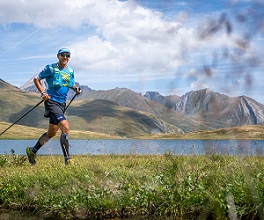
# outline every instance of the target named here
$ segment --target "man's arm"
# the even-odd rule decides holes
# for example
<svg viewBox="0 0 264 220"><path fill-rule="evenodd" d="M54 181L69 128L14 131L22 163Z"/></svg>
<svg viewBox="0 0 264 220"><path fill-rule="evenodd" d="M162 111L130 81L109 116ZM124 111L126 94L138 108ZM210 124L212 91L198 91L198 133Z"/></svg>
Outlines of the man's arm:
<svg viewBox="0 0 264 220"><path fill-rule="evenodd" d="M40 79L36 78L34 78L33 81L35 85L41 94L41 96L45 101L50 99L50 97L46 92L45 94L45 90L44 90L40 81Z"/></svg>

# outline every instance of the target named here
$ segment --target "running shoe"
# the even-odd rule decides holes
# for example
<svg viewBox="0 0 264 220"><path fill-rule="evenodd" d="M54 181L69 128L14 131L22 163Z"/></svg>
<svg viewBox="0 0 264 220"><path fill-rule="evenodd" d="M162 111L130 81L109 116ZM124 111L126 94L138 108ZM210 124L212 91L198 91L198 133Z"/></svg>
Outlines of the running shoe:
<svg viewBox="0 0 264 220"><path fill-rule="evenodd" d="M29 162L31 165L35 165L36 163L36 154L32 152L32 147L28 147L27 146L26 151L28 158Z"/></svg>
<svg viewBox="0 0 264 220"><path fill-rule="evenodd" d="M65 165L74 165L74 160L69 158L70 159L66 159L65 161Z"/></svg>

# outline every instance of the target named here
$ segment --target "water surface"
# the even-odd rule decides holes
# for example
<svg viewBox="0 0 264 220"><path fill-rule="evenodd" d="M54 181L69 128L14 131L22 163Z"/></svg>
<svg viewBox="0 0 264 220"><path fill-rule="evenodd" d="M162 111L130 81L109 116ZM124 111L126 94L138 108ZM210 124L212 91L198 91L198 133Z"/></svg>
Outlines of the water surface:
<svg viewBox="0 0 264 220"><path fill-rule="evenodd" d="M71 147L69 152L73 155L82 154L100 155L105 154L137 154L141 155L145 154L156 155L163 154L169 152L174 155L202 155L209 154L232 155L264 155L264 140L136 140L132 139L130 140L70 140ZM11 149L15 150L15 154L25 155L25 150L27 146L34 146L37 140L0 140L0 154L11 154ZM45 155L53 155L62 154L59 140L52 139L39 150L38 154Z"/></svg>

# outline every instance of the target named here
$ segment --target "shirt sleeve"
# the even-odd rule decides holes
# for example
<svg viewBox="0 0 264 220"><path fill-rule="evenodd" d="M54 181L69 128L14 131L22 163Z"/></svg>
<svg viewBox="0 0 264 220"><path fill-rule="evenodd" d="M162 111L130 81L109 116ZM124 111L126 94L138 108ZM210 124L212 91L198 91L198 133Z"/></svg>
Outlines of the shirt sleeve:
<svg viewBox="0 0 264 220"><path fill-rule="evenodd" d="M42 79L47 78L52 75L53 71L53 67L50 65L46 65L42 71L38 74L38 79Z"/></svg>

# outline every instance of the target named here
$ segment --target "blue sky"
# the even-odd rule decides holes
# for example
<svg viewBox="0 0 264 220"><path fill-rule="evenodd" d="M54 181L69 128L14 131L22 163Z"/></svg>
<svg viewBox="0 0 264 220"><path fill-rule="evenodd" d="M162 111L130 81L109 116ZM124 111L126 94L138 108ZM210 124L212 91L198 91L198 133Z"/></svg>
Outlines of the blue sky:
<svg viewBox="0 0 264 220"><path fill-rule="evenodd" d="M0 0L0 78L14 85L20 87L39 72L47 64L57 61L56 54L59 48L65 46L71 48L72 56L69 64L75 69L76 81L93 89L100 90L106 90L118 87L125 87L144 94L147 91L156 91L163 95L182 95L189 91L209 88L214 91L231 96L245 95L251 97L264 105L263 86L263 25L264 21L262 10L264 1L234 0L225 1L219 0L212 1L208 0L203 1L191 0L187 1L167 0L76 0L40 0L36 1L24 0Z"/></svg>

